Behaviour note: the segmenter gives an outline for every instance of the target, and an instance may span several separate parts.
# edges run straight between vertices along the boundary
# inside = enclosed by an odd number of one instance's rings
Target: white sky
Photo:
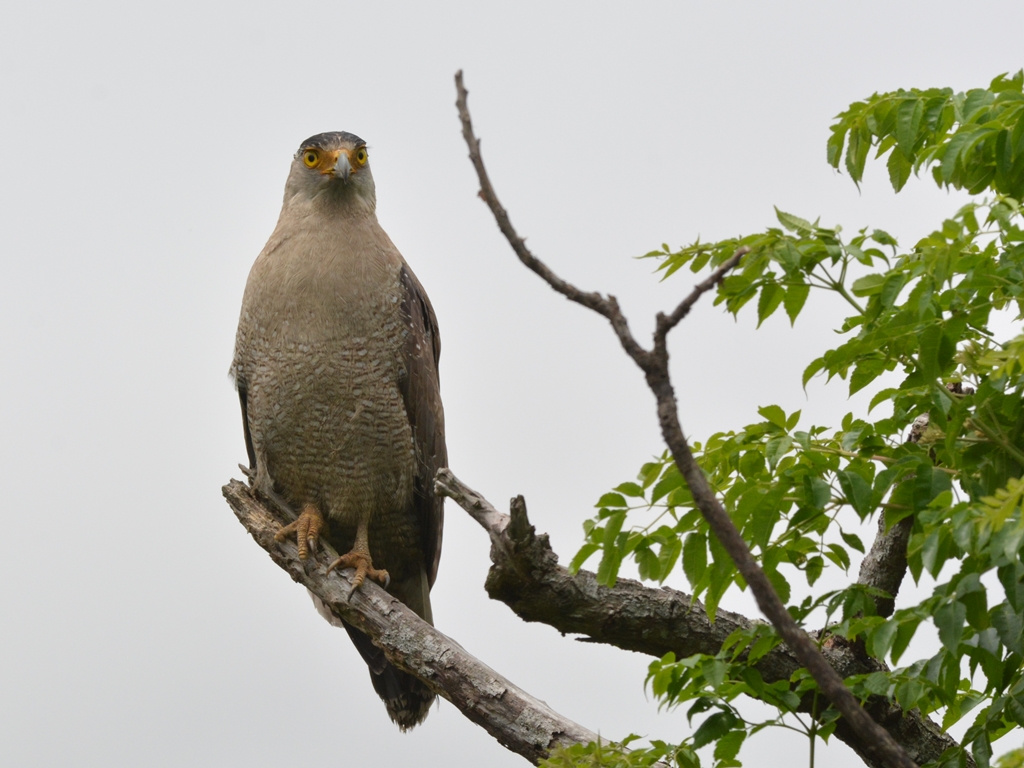
[[[324,130],[351,130],[369,141],[382,223],[423,281],[438,313],[444,345],[442,375],[452,469],[501,507],[515,493],[525,493],[533,520],[567,562],[597,497],[661,449],[652,398],[602,320],[556,296],[517,263],[480,200],[456,120],[452,74],[464,68],[477,130],[499,196],[536,253],[579,287],[616,292],[639,335],[647,338],[655,311],[671,306],[694,282],[687,274],[659,286],[649,264],[629,258],[657,246],[743,233],[775,223],[772,206],[847,229],[879,225],[910,244],[960,203],[924,180],[893,196],[881,164],[870,166],[862,193],[824,162],[829,119],[853,100],[895,87],[985,86],[995,74],[1019,69],[1024,3],[1011,2],[551,3],[120,3],[6,3],[0,13],[0,456],[5,497],[0,578],[0,762],[21,766],[505,765],[522,765],[445,702],[408,736],[392,727],[349,640],[316,615],[306,595],[246,536],[219,493],[245,456],[236,397],[226,375],[245,278],[276,219],[291,156],[301,139]],[[449,504],[443,560],[432,600],[439,629],[562,713],[612,739],[636,732],[672,741],[688,733],[683,713],[660,714],[641,690],[648,658],[575,642],[542,625],[526,625],[483,592],[489,542],[461,510]],[[834,337],[828,329],[839,315],[812,298],[807,318],[791,331],[781,312],[755,334],[753,314],[735,323],[707,302],[674,334],[671,348],[684,425],[694,438],[756,420],[756,405],[775,403],[831,423],[847,409],[844,384],[801,392],[800,372]],[[787,766],[805,760],[806,741],[778,733],[759,736],[745,755],[750,766]],[[818,758],[838,767],[860,763],[839,744]]]

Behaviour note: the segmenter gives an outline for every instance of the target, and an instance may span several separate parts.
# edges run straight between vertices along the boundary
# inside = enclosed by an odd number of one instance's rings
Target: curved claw
[[[390,585],[390,576],[386,570],[373,568],[370,554],[354,550],[341,556],[328,566],[326,573],[329,573],[337,568],[355,568],[355,573],[352,579],[352,590],[349,594],[349,600],[352,593],[361,587],[367,577],[379,582],[386,588]]]
[[[295,533],[298,547],[298,555],[301,561],[307,559],[310,553],[315,554],[317,550],[320,535],[325,527],[325,521],[316,508],[311,505],[306,505],[300,515],[296,520],[280,529],[275,535],[275,541],[282,542],[291,535]]]

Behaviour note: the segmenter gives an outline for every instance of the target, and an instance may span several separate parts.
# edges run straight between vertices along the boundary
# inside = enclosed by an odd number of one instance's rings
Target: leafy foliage
[[[663,276],[720,264],[742,245],[751,248],[741,267],[722,282],[715,300],[736,316],[756,298],[758,326],[781,307],[795,324],[813,288],[832,294],[852,310],[840,329],[844,341],[809,362],[801,377],[804,385],[816,375],[845,380],[852,395],[889,374],[866,414],[847,414],[838,427],[800,426],[800,415],[771,404],[759,409],[760,419],[738,431],[716,434],[693,446],[702,468],[783,601],[789,602],[797,583],[813,587],[827,568],[848,571],[865,546],[855,532],[862,521],[882,515],[886,526],[913,518],[907,559],[914,581],[931,584],[930,596],[885,618],[876,614],[877,591],[857,584],[789,606],[800,621],[819,608],[827,614],[830,634],[865,643],[867,652],[895,668],[846,681],[858,696],[884,696],[905,708],[940,714],[945,728],[977,709],[963,742],[981,768],[990,765],[993,741],[1024,724],[1024,519],[1020,510],[1024,494],[1024,335],[1000,341],[990,328],[998,312],[1024,318],[1024,234],[1020,201],[1024,193],[1024,71],[963,94],[937,88],[875,95],[839,114],[828,141],[828,160],[860,182],[870,150],[887,159],[892,187],[900,191],[913,173],[929,168],[936,183],[990,196],[972,200],[908,250],[886,231],[864,229],[846,239],[842,231],[777,210],[779,227],[748,236],[650,252]],[[728,589],[746,586],[700,515],[673,461],[665,454],[643,465],[635,482],[624,482],[598,500],[596,516],[584,524],[585,543],[570,565],[574,569],[599,554],[598,581],[613,585],[623,562],[631,558],[645,580],[664,582],[678,565],[712,618]],[[737,766],[740,744],[767,723],[746,723],[731,703],[740,693],[767,702],[792,721],[815,682],[801,671],[790,681],[766,685],[752,665],[779,641],[769,625],[735,635],[716,656],[666,657],[651,664],[647,683],[664,707],[693,702],[687,716],[712,712],[680,747],[655,747],[678,765],[699,765],[695,750],[714,741],[716,766]],[[897,667],[921,627],[935,632],[941,647],[935,655]],[[828,711],[800,728],[827,739],[835,722]]]
[[[950,89],[902,90],[855,103],[839,115],[828,143],[828,161],[837,169],[846,147],[845,166],[855,182],[861,181],[869,151],[875,146],[877,158],[889,152],[887,164],[892,185],[897,192],[901,190],[911,173],[930,166],[937,183],[979,194],[989,189],[1020,200],[1024,195],[1024,99],[1022,95],[1023,71],[1010,78],[1002,75],[994,79],[988,88],[955,93]]]

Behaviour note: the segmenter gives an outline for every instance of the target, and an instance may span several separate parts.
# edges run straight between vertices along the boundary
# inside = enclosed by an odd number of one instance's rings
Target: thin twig
[[[751,589],[760,609],[813,677],[825,695],[848,721],[856,733],[871,747],[882,763],[893,768],[916,768],[916,764],[886,730],[877,724],[860,705],[814,643],[790,615],[726,511],[712,490],[690,449],[679,421],[676,400],[668,369],[667,334],[687,313],[700,296],[724,278],[722,267],[700,286],[669,316],[659,316],[653,351],[644,350],[635,340],[613,297],[606,299],[597,293],[585,293],[556,275],[530,252],[512,226],[507,213],[499,202],[486,172],[472,125],[467,103],[467,94],[460,70],[455,76],[458,109],[464,135],[481,187],[480,196],[490,208],[502,232],[521,261],[561,294],[609,319],[624,349],[644,372],[649,386],[656,397],[658,416],[663,435],[680,472],[686,481],[697,507]],[[737,252],[729,261],[734,267],[744,254]]]
[[[692,308],[704,293],[717,287],[728,273],[732,271],[739,263],[743,256],[750,252],[750,247],[744,246],[737,249],[733,255],[719,266],[707,279],[697,285],[685,299],[668,315],[658,313],[655,335],[655,349],[663,346],[668,333],[683,319],[687,316]]]
[[[469,148],[469,156],[476,170],[481,186],[479,196],[489,207],[500,229],[523,264],[537,274],[555,290],[567,298],[600,314],[610,321],[622,345],[629,355],[643,367],[641,361],[648,354],[635,340],[614,296],[605,297],[596,292],[584,292],[560,278],[530,252],[523,239],[518,236],[505,209],[499,202],[483,163],[478,141],[475,136],[466,102],[467,93],[462,84],[461,70],[456,75],[459,94],[457,105],[462,123],[463,136]]]

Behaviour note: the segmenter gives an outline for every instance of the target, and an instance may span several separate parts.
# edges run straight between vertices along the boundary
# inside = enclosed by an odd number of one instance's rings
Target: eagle
[[[353,590],[370,577],[432,625],[430,591],[436,577],[442,544],[443,499],[432,491],[436,470],[448,466],[438,372],[440,345],[437,319],[425,290],[377,220],[375,190],[366,142],[349,132],[328,132],[304,140],[294,155],[276,228],[250,270],[242,304],[231,373],[238,391],[252,482],[258,492],[285,503],[298,517],[276,535],[279,540],[295,535],[302,560],[315,555],[320,538],[344,554],[331,567],[354,568]],[[436,696],[423,682],[390,664],[368,637],[318,604],[317,609],[333,623],[343,626],[368,666],[374,688],[385,704],[390,717],[403,732],[423,722]]]

